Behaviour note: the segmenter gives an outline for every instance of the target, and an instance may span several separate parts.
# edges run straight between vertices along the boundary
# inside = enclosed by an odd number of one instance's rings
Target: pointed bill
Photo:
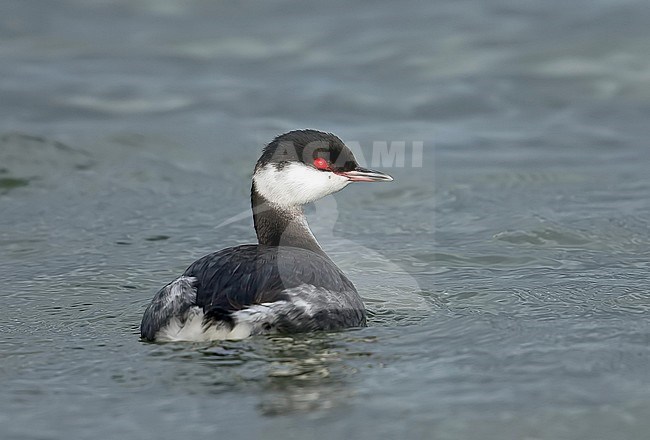
[[[385,173],[379,171],[373,170],[357,167],[356,169],[351,171],[337,173],[343,176],[348,178],[351,182],[374,182],[389,181],[393,181],[393,178],[389,175]]]

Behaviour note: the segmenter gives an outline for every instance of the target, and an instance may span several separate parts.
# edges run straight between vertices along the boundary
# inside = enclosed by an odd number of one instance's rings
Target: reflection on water
[[[359,360],[368,363],[376,363],[372,360],[375,338],[352,332],[318,333],[307,335],[280,335],[264,337],[256,337],[242,341],[226,341],[209,344],[159,344],[148,355],[163,360],[166,365],[162,381],[165,385],[183,394],[213,395],[228,392],[252,392],[260,399],[256,406],[261,414],[268,416],[325,410],[346,405],[357,393],[355,382]],[[113,380],[137,386],[137,377],[115,376]]]

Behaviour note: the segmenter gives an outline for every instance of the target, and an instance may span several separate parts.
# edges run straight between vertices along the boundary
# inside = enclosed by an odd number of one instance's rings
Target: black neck
[[[271,246],[292,246],[307,249],[325,255],[309,228],[303,211],[300,206],[292,207],[281,207],[271,203],[258,193],[253,182],[251,193],[251,198],[254,224],[259,244]]]

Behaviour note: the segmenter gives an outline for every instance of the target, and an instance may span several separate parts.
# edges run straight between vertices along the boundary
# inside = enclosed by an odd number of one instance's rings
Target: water
[[[641,439],[650,431],[649,217],[650,9],[643,0],[551,1],[328,2],[66,1],[9,1],[3,2],[0,23],[0,284],[1,371],[0,431],[5,439],[234,437],[238,438]],[[148,344],[138,341],[139,319],[154,291],[207,252],[255,239],[247,215],[251,168],[263,144],[278,133],[303,126],[329,130],[358,147],[371,166],[373,141],[406,141],[405,167],[376,164],[396,177],[392,184],[356,185],[316,205],[309,217],[322,244],[357,284],[372,314],[366,329],[208,344]],[[412,167],[412,143],[424,142],[422,167]]]

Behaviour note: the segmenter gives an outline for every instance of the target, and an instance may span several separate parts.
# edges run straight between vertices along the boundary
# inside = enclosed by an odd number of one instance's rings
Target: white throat
[[[268,164],[256,171],[253,176],[256,190],[270,203],[283,207],[292,207],[304,205],[341,190],[351,182],[347,178],[328,171],[321,171],[298,162],[292,162],[278,170],[274,164]]]

